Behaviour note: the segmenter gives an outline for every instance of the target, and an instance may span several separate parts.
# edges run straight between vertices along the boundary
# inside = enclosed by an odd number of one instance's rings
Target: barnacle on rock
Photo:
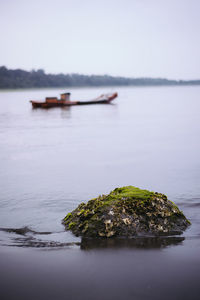
[[[68,214],[63,220],[66,230],[71,230],[75,235],[85,237],[130,237],[151,235],[151,236],[180,234],[190,225],[189,221],[173,202],[167,199],[166,195],[163,194],[140,189],[132,186],[125,186],[127,187],[116,188],[107,195],[100,195],[99,197],[92,199],[86,203],[81,203],[75,210]]]

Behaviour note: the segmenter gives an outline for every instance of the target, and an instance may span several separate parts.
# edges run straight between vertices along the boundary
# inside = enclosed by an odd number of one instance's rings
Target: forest
[[[84,75],[76,73],[74,74],[46,74],[44,70],[42,69],[27,71],[20,69],[9,69],[4,66],[0,66],[0,89],[34,88],[59,87],[82,87],[105,86],[145,86],[178,85],[200,85],[200,80],[190,80],[186,81],[182,80],[170,80],[163,78],[135,78],[117,77],[106,75]]]

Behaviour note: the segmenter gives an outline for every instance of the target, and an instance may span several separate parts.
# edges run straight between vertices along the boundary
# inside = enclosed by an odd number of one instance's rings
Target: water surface
[[[65,91],[60,89],[38,90],[4,91],[0,93],[0,159],[1,165],[0,178],[0,265],[2,272],[1,289],[5,299],[13,299],[14,293],[20,299],[34,298],[75,299],[198,299],[200,266],[199,252],[200,248],[200,187],[199,183],[200,173],[200,124],[199,119],[200,103],[199,99],[200,87],[159,87],[143,88],[121,87],[116,89],[120,96],[110,105],[101,105],[46,109],[32,109],[29,100],[43,99],[47,96],[56,96]],[[168,198],[176,202],[193,224],[182,236],[160,240],[149,240],[110,242],[85,242],[65,231],[61,223],[62,218],[79,204],[103,193],[108,193],[117,186],[133,185],[167,194]],[[91,99],[105,92],[115,92],[113,88],[71,89],[73,100]]]

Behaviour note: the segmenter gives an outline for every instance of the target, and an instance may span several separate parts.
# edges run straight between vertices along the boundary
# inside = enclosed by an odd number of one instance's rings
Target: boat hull
[[[32,106],[34,108],[44,108],[61,107],[79,105],[83,105],[100,104],[108,104],[118,96],[117,92],[105,98],[103,100],[101,96],[98,98],[94,100],[88,101],[65,101],[57,100],[49,102],[45,101],[46,102],[42,102],[31,100]]]
[[[62,103],[49,103],[43,102],[29,101],[32,103],[32,107],[35,108],[46,108],[57,107],[61,107],[68,106],[77,105],[77,102],[76,104],[74,103],[66,103],[68,104]]]

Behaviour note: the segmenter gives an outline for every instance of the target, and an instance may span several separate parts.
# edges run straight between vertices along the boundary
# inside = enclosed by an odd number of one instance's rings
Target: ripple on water
[[[106,249],[133,248],[142,248],[146,249],[163,248],[171,246],[179,245],[186,239],[182,236],[156,237],[140,237],[129,239],[118,238],[102,239],[88,239],[84,238],[80,240],[79,238],[74,238],[71,235],[71,241],[67,242],[59,241],[55,239],[59,239],[59,234],[63,235],[63,232],[37,232],[26,226],[21,228],[0,228],[0,231],[5,232],[11,234],[9,241],[11,242],[5,242],[1,241],[1,244],[5,246],[13,246],[27,248],[40,248],[53,249],[77,247],[82,250],[101,249]],[[53,235],[52,239],[47,236]],[[41,235],[43,237],[41,240]]]

